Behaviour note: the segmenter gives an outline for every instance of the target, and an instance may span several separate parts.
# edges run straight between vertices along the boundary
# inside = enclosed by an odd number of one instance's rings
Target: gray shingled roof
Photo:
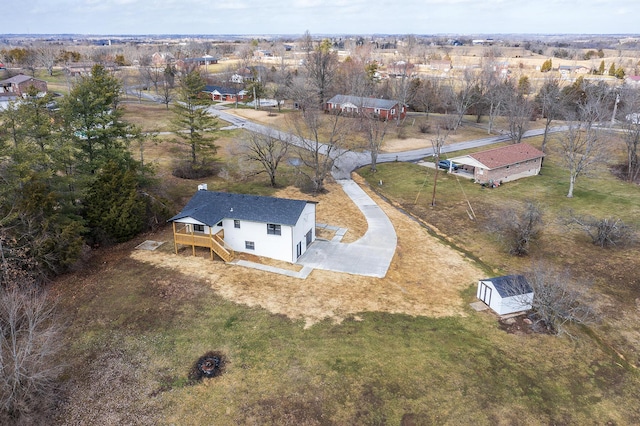
[[[32,79],[34,78],[26,75],[20,74],[15,76],[14,76],[4,80],[0,81],[0,83],[11,83],[18,84]]]
[[[305,207],[309,201],[230,193],[217,192],[202,190],[198,190],[181,212],[168,220],[175,221],[189,217],[197,220],[209,226],[214,226],[225,218],[294,226],[297,222]]]
[[[509,275],[480,280],[491,282],[498,292],[501,297],[508,297],[525,294],[533,292],[533,290],[527,280],[523,275]]]
[[[337,104],[341,105],[346,103],[350,103],[358,107],[371,108],[378,108],[382,109],[389,110],[395,107],[399,103],[394,100],[385,99],[369,98],[355,96],[345,95],[336,95],[330,99],[327,103]]]
[[[242,90],[237,89],[234,89],[220,86],[212,85],[206,85],[203,91],[206,92],[213,93],[211,92],[217,91],[222,94],[235,94]]]

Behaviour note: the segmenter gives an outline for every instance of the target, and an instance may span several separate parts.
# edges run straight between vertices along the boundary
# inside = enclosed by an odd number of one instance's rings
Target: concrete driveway
[[[366,218],[368,225],[368,229],[363,237],[352,243],[344,243],[322,240],[316,240],[304,254],[298,259],[297,263],[312,268],[381,278],[385,276],[395,252],[397,241],[397,237],[392,224],[380,207],[351,179],[341,179],[337,181],[346,193],[357,206]]]

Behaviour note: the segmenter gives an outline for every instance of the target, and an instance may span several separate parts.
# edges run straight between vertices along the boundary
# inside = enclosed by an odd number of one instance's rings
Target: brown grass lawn
[[[483,272],[457,252],[431,236],[416,222],[385,203],[374,194],[369,194],[385,207],[385,212],[391,217],[398,234],[398,248],[388,276],[382,280],[316,270],[305,281],[211,261],[203,250],[198,257],[189,256],[190,250],[183,250],[177,255],[165,250],[159,252],[133,251],[131,255],[134,259],[152,264],[158,267],[176,270],[185,275],[204,279],[216,293],[231,301],[249,306],[258,306],[276,314],[281,314],[295,320],[303,319],[307,327],[328,318],[338,322],[359,312],[372,311],[434,316],[464,315],[464,302],[460,292],[483,276]],[[344,194],[338,184],[330,184],[328,193],[317,197],[318,205],[318,222],[349,228],[343,242],[351,242],[366,232],[366,222],[357,208]],[[275,195],[295,198],[310,198],[289,187]],[[421,266],[436,263],[440,266],[426,276]],[[158,236],[172,248],[169,230]]]

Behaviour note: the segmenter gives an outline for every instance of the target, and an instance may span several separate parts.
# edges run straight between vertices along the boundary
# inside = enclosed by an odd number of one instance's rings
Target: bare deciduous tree
[[[621,219],[613,217],[601,218],[601,219],[588,215],[578,215],[570,214],[564,223],[570,227],[577,227],[587,233],[591,239],[594,245],[602,247],[611,247],[615,246],[622,247],[630,244],[636,240],[635,230],[632,227],[624,223]]]
[[[522,208],[518,209],[513,207],[503,209],[494,214],[490,221],[489,228],[497,233],[510,254],[517,256],[525,256],[529,254],[532,243],[538,239],[541,233],[543,224],[541,208],[535,202],[527,201]]]
[[[360,116],[360,124],[365,133],[366,147],[369,151],[371,160],[370,169],[373,173],[377,171],[377,160],[380,150],[388,129],[389,124],[389,120],[380,118],[375,115],[364,108],[359,108],[362,112]]]
[[[626,88],[622,92],[622,100],[623,106],[621,112],[623,114],[622,125],[624,132],[623,136],[627,153],[627,160],[626,177],[629,182],[635,182],[640,176],[640,115],[638,112],[640,109],[640,91],[636,89]]]
[[[588,324],[596,320],[595,312],[586,304],[585,286],[575,282],[568,272],[559,272],[549,265],[537,265],[529,272],[525,274],[527,281],[534,293],[532,309],[535,313],[536,323],[544,326],[547,330],[556,334],[569,333],[566,327],[569,324]],[[513,289],[514,293],[518,295],[518,289]],[[513,285],[519,285],[515,281]]]
[[[569,189],[567,195],[568,199],[573,197],[575,183],[578,177],[586,172],[597,162],[601,160],[603,153],[603,144],[600,143],[596,129],[592,127],[587,127],[583,129],[581,123],[572,122],[568,124],[568,129],[558,139],[560,147],[560,153],[564,163],[569,172]]]
[[[513,89],[506,93],[503,104],[503,111],[508,120],[509,128],[508,127],[509,136],[514,144],[521,142],[523,135],[528,129],[533,109],[533,105],[531,101],[517,92],[516,89],[511,86]]]
[[[307,170],[299,169],[303,174],[309,178],[312,184],[314,193],[324,192],[324,182],[331,172],[336,158],[341,156],[348,152],[347,137],[350,133],[351,127],[351,121],[338,114],[326,115],[316,109],[308,109],[292,121],[293,132],[295,136],[291,143],[296,146],[298,155],[301,161],[305,165]]]
[[[552,121],[562,118],[563,114],[563,105],[561,97],[561,92],[558,78],[552,76],[546,78],[544,83],[536,97],[536,101],[542,115],[545,120],[545,128],[541,148],[542,152],[545,152],[548,139],[548,134]]]
[[[456,130],[462,123],[464,116],[477,100],[476,95],[477,75],[471,70],[466,69],[464,73],[462,80],[458,82],[450,82],[450,90],[449,101],[455,110],[457,117],[456,125],[454,130]],[[455,91],[455,87],[459,87],[459,90]]]
[[[50,412],[55,394],[55,381],[60,373],[60,365],[55,362],[55,357],[61,345],[60,335],[62,331],[55,318],[54,308],[44,293],[29,290],[19,289],[16,285],[0,288],[0,424],[47,424],[47,416]]]
[[[333,52],[329,40],[324,40],[317,48],[307,54],[305,66],[310,84],[314,87],[316,93],[318,105],[322,107],[327,99],[336,76],[339,63],[337,53]]]
[[[245,154],[248,159],[259,164],[262,169],[255,174],[266,172],[269,176],[271,187],[277,187],[276,179],[277,171],[279,164],[287,155],[289,144],[285,141],[281,140],[275,133],[267,135],[253,132],[248,132],[245,140],[243,146],[245,150]]]

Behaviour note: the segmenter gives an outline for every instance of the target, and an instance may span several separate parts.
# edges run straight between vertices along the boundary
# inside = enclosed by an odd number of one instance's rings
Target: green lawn
[[[67,420],[124,422],[135,417],[142,424],[368,424],[400,424],[413,418],[415,424],[578,424],[633,423],[638,421],[634,397],[640,384],[636,373],[626,369],[616,358],[589,341],[564,339],[545,335],[512,335],[499,329],[494,318],[486,313],[438,319],[364,312],[359,320],[348,320],[340,324],[324,322],[304,330],[303,324],[254,308],[228,303],[209,291],[205,282],[192,282],[177,274],[169,274],[125,257],[110,261],[111,266],[76,292],[74,300],[63,303],[63,309],[73,318],[67,351],[68,371],[77,386],[69,391],[76,403],[87,402],[61,413]],[[229,360],[223,376],[190,385],[186,376],[195,359],[209,350],[225,351]]]

